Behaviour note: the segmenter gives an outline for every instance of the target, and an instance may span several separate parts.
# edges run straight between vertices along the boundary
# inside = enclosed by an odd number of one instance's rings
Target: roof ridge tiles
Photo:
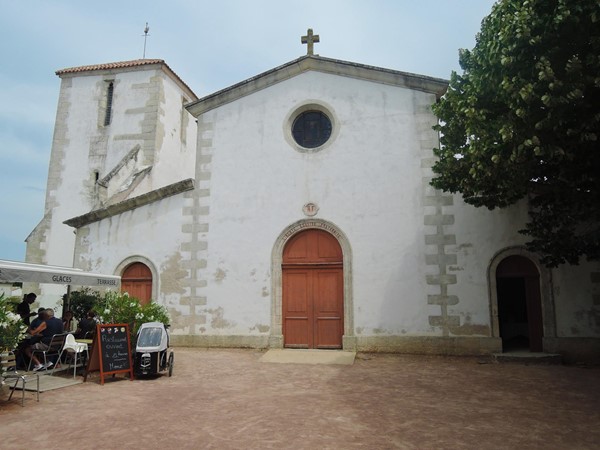
[[[56,75],[59,75],[69,73],[75,73],[87,71],[103,70],[119,68],[123,68],[157,64],[166,64],[164,60],[160,59],[135,59],[137,60],[132,60],[89,65],[79,66],[62,69],[56,71]]]
[[[138,59],[134,60],[122,61],[99,64],[79,66],[61,69],[54,72],[58,77],[67,74],[73,74],[105,70],[123,69],[160,64],[167,72],[170,72],[176,80],[180,83],[189,91],[192,96],[192,101],[198,98],[194,92],[171,68],[163,59]]]

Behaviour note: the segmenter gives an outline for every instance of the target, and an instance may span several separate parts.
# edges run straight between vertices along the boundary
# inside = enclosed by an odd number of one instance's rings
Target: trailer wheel
[[[168,373],[169,377],[171,377],[172,376],[174,360],[174,355],[172,351],[169,356],[168,365],[169,366]]]

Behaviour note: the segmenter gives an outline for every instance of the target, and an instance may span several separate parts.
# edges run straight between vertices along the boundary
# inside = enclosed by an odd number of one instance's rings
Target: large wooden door
[[[285,347],[302,348],[337,349],[342,347],[343,325],[343,271],[341,247],[335,238],[325,231],[311,229],[295,235],[286,245],[283,256],[283,330]]]
[[[152,296],[152,274],[149,268],[142,263],[137,262],[127,266],[122,275],[121,282],[121,291],[126,292],[132,297],[138,298],[141,304],[145,304],[150,303]]]

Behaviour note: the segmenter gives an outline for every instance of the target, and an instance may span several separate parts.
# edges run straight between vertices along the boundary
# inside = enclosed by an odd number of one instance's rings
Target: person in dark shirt
[[[95,313],[92,311],[88,311],[86,318],[81,320],[78,324],[78,328],[74,335],[77,338],[83,338],[90,337],[88,333],[92,334],[94,330],[95,331],[97,323],[95,319]]]
[[[45,310],[47,308],[39,308],[38,311],[38,316],[34,319],[31,322],[30,327],[29,325],[29,330],[33,330],[41,325],[41,324],[44,320],[44,316]]]
[[[21,303],[17,305],[16,311],[21,317],[24,323],[28,326],[30,325],[30,317],[35,316],[37,313],[31,313],[30,309],[30,305],[34,303],[37,297],[35,293],[30,293],[25,295]]]
[[[54,316],[54,309],[49,308],[44,311],[44,321],[35,329],[29,333],[33,336],[41,334],[42,338],[40,342],[35,343],[25,348],[24,353],[32,359],[35,364],[33,371],[50,368],[53,364],[53,361],[48,361],[45,365],[41,363],[37,357],[33,354],[33,350],[47,350],[52,339],[55,334],[63,333],[63,322]]]

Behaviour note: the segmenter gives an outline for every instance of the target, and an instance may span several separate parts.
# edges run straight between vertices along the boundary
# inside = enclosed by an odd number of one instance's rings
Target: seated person
[[[44,313],[46,308],[43,308],[43,307],[38,309],[38,314],[36,318],[32,320],[30,325],[28,330],[32,330],[40,326],[41,324],[44,320]]]
[[[42,334],[37,334],[39,335],[29,337],[25,339],[20,341],[15,350],[15,355],[17,359],[17,364],[20,369],[27,369],[28,362],[24,356],[24,352],[27,347],[32,345],[38,342],[42,339]],[[46,308],[38,308],[37,317],[31,321],[31,323],[27,329],[27,333],[31,335],[31,331],[38,327],[43,323],[45,316],[45,312]]]
[[[74,319],[72,311],[69,310],[63,313],[63,328],[65,332],[77,331],[76,330],[77,328],[76,323],[77,323],[76,319]]]
[[[97,323],[95,319],[95,313],[90,310],[87,314],[86,318],[81,320],[78,325],[77,330],[74,335],[76,338],[81,339],[88,337],[88,333],[93,334],[96,328]]]
[[[37,357],[33,354],[33,350],[47,350],[52,339],[55,334],[63,333],[63,325],[62,321],[54,316],[54,309],[49,308],[44,311],[44,321],[35,329],[30,331],[31,336],[35,336],[41,334],[42,338],[40,342],[35,343],[25,348],[24,352],[28,357],[32,359],[35,364],[33,371],[38,371],[42,369],[47,369],[53,365],[53,361],[48,361],[45,365],[41,363]]]

